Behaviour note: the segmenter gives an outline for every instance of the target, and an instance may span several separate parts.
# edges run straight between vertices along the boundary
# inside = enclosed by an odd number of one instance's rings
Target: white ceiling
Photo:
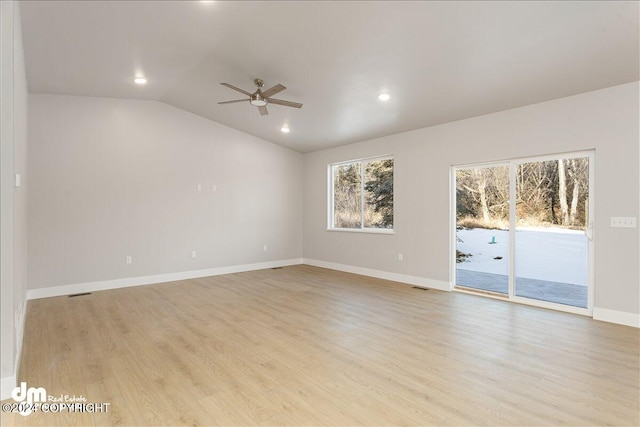
[[[26,66],[30,92],[158,100],[303,153],[461,119],[639,80],[639,2],[416,2],[332,2],[76,1],[21,1]],[[275,97],[305,103],[301,110],[270,104],[268,116],[260,116],[256,108],[246,103],[217,106],[218,101],[240,99],[242,95],[218,84],[223,81],[252,92],[256,76],[263,79],[267,88],[280,82],[289,88]],[[134,85],[132,78],[139,73],[148,77],[147,86]],[[392,95],[386,104],[376,98],[384,90]],[[292,129],[288,135],[279,131],[284,123]]]

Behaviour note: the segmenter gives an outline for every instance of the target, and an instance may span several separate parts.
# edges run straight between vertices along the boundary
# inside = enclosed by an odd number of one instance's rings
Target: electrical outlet
[[[191,254],[191,258],[195,259],[197,256],[196,251],[192,251]]]
[[[125,261],[126,264],[132,264],[132,256],[126,256]]]
[[[196,186],[196,190],[197,192],[201,192],[202,190],[202,186],[201,184],[197,184]]]
[[[397,258],[399,262],[400,261],[403,261],[403,257],[404,257],[403,253],[399,253]]]
[[[268,251],[268,247],[265,243],[265,245],[263,245],[263,251],[266,252]]]
[[[619,228],[636,228],[637,226],[636,217],[611,217],[610,222],[610,227]]]

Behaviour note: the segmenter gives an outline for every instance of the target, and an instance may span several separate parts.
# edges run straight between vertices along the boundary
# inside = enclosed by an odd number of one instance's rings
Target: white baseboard
[[[205,277],[257,270],[294,265],[302,264],[303,260],[300,258],[294,259],[282,260],[214,268],[190,271],[120,279],[65,285],[28,290],[27,295],[28,300],[51,297],[68,295],[127,287],[146,285]]]
[[[600,308],[594,307],[593,312],[593,319],[613,323],[640,328],[640,314],[632,313]]]
[[[183,272],[83,283],[27,290],[27,300],[75,294],[80,293],[160,283],[257,270],[303,264],[372,277],[409,284],[416,286],[447,291],[451,291],[452,287],[450,282],[436,280],[420,277],[324,261],[306,258],[292,259],[239,265]],[[593,312],[593,319],[640,328],[640,315],[632,313],[594,307]],[[17,325],[18,358],[16,362],[16,372],[18,372],[25,318],[26,310],[26,300]],[[15,385],[16,375],[10,377],[2,378],[2,391],[4,396],[5,387],[9,387],[9,394]]]
[[[389,272],[378,270],[341,264],[306,258],[302,261],[305,264],[335,270],[356,274],[372,277],[409,284],[420,287],[449,291],[452,289],[450,282],[436,280],[415,276]]]

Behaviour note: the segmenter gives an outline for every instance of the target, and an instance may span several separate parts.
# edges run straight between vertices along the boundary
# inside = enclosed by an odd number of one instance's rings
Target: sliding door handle
[[[588,227],[586,227],[584,231],[587,238],[591,241],[593,240],[593,222],[590,222]]]

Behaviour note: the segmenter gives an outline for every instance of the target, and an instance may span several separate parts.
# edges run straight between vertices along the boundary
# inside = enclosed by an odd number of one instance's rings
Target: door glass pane
[[[586,235],[589,219],[588,209],[589,179],[588,173],[589,169],[588,157],[518,164],[516,168],[516,221],[515,244],[515,295],[539,300],[587,308],[588,272],[588,240]]]
[[[333,166],[334,200],[334,227],[339,228],[361,228],[362,195],[361,191],[362,187],[361,182],[361,169],[359,161],[348,164]]]
[[[456,170],[456,285],[508,295],[509,255],[509,167],[505,166],[479,167]]]

